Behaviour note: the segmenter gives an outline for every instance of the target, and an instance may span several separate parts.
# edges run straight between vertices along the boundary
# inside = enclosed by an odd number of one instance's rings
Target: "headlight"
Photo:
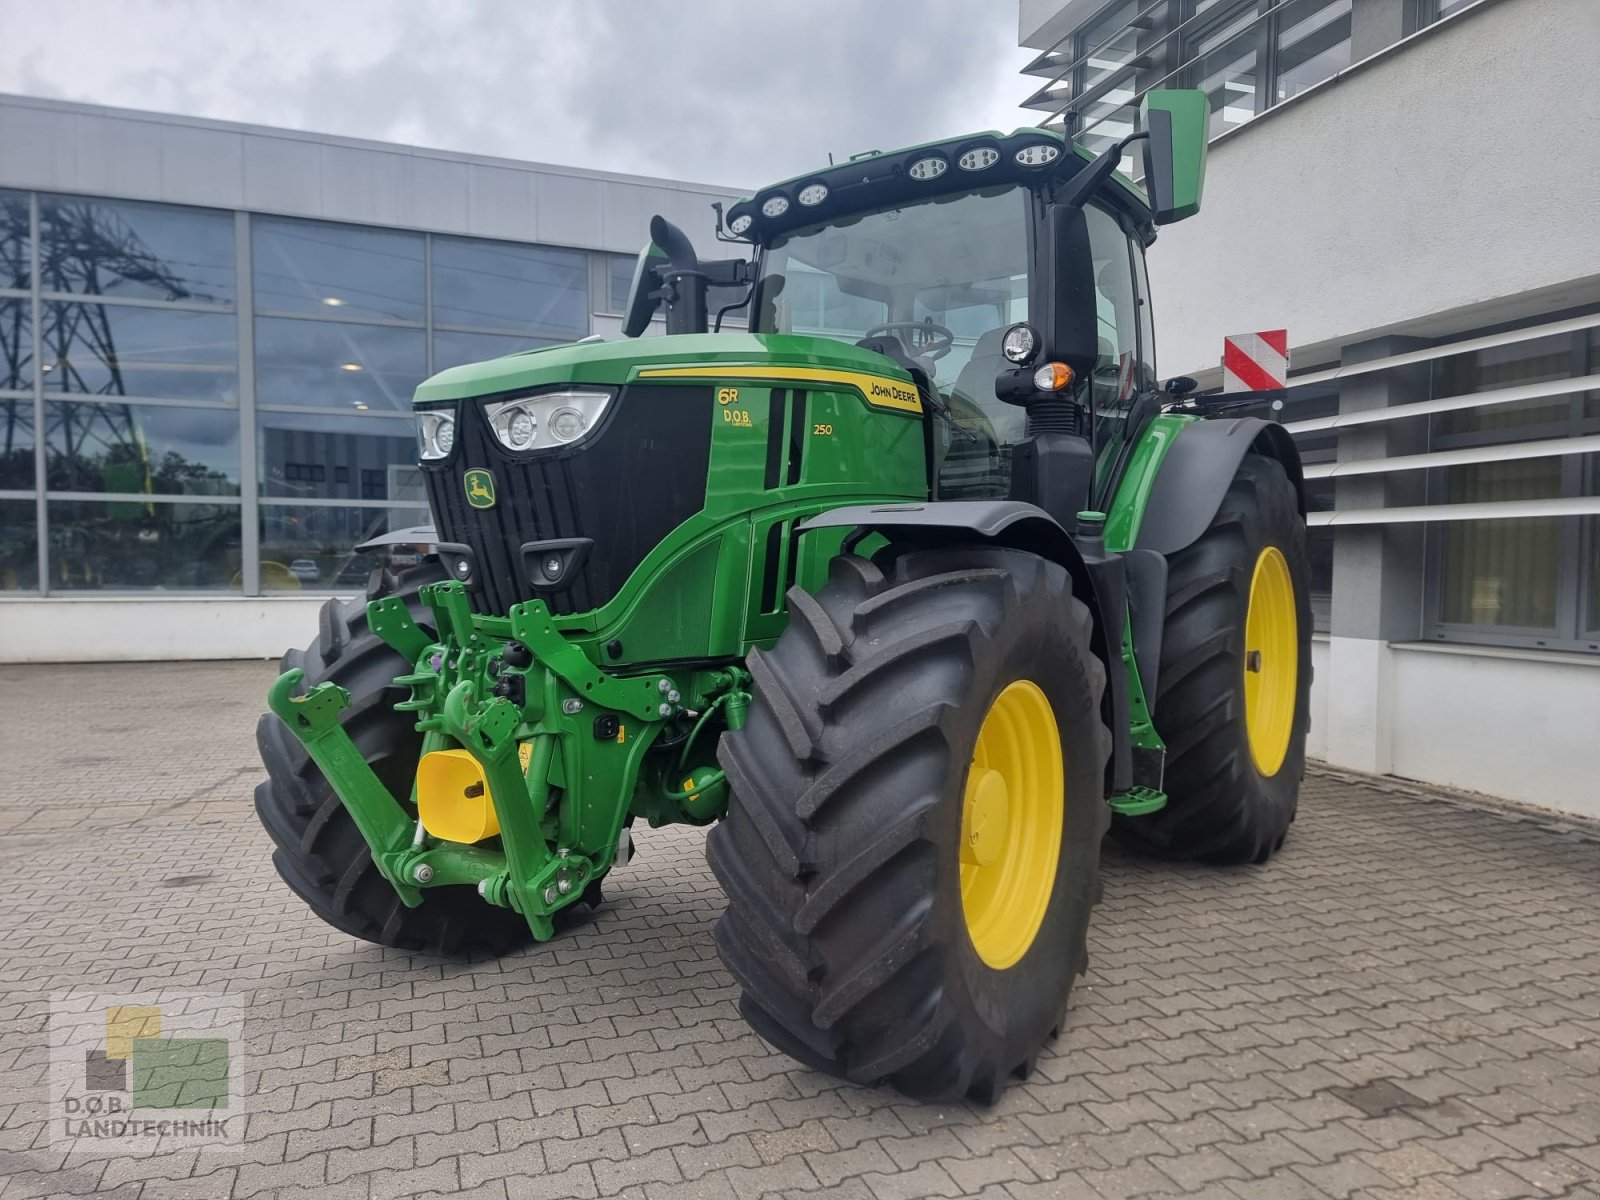
[[[519,451],[554,447],[578,441],[597,426],[611,398],[610,392],[574,390],[542,393],[532,396],[496,402],[485,406],[485,412],[496,438],[507,448]]]
[[[419,453],[422,460],[436,460],[446,458],[453,448],[455,432],[455,417],[453,411],[440,409],[417,412]]]
[[[1006,330],[1002,340],[1002,352],[1005,358],[1015,364],[1021,365],[1030,361],[1037,350],[1037,339],[1031,327],[1025,323],[1019,323]]]

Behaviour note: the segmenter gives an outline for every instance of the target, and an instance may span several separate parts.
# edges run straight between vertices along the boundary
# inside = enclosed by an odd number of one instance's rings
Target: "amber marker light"
[[[1033,375],[1035,387],[1043,391],[1059,391],[1069,386],[1073,380],[1074,374],[1070,366],[1060,362],[1049,362],[1039,367]]]

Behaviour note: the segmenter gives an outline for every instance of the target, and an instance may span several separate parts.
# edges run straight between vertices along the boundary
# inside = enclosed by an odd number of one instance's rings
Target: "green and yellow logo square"
[[[488,469],[472,469],[464,473],[463,482],[467,502],[474,508],[485,509],[492,507],[496,501],[494,477]]]

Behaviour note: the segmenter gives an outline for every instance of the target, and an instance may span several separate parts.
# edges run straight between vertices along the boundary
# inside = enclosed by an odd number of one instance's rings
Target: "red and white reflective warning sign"
[[[1225,337],[1223,360],[1223,392],[1258,391],[1286,388],[1288,365],[1287,330],[1280,329]]]

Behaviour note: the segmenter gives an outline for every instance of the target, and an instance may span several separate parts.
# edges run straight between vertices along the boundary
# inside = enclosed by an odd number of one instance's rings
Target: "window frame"
[[[1428,522],[1424,530],[1424,641],[1440,643],[1590,653],[1600,651],[1600,596],[1591,596],[1583,578],[1583,565],[1600,553],[1600,518],[1573,516],[1545,518],[1556,522],[1557,534],[1554,623],[1549,628],[1445,621],[1445,556],[1450,522]],[[1600,433],[1600,411],[1587,416],[1584,409],[1593,393],[1578,392],[1568,396],[1566,420],[1519,427],[1509,439],[1504,429],[1437,434],[1430,417],[1428,451],[1522,443]],[[1560,498],[1600,495],[1600,454],[1578,455],[1560,455]],[[1563,335],[1569,340],[1569,378],[1579,378],[1600,367],[1600,340],[1591,341],[1588,330]],[[1432,468],[1426,472],[1426,504],[1445,504],[1445,468]]]

